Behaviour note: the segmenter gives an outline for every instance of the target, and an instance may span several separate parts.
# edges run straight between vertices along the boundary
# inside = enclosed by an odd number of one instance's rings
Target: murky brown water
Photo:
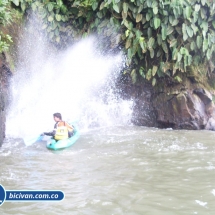
[[[20,139],[7,139],[0,151],[0,183],[8,190],[52,190],[62,190],[65,194],[65,199],[60,202],[5,202],[0,208],[0,214],[41,214],[102,215],[148,215],[208,214],[213,215],[215,211],[215,132],[207,131],[181,131],[163,130],[140,127],[113,127],[109,128],[102,128],[82,133],[81,137],[76,144],[65,150],[55,152],[47,150],[43,141],[27,148]]]

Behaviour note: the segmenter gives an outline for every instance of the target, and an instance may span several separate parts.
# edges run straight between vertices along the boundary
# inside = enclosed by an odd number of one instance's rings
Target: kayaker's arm
[[[54,136],[56,132],[54,129],[52,132],[45,132],[42,134],[49,136]]]

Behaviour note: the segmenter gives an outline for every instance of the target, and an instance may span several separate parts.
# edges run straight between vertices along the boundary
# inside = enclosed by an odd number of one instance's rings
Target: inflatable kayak
[[[56,150],[65,148],[69,147],[75,143],[79,138],[80,136],[79,131],[75,129],[73,136],[67,139],[57,141],[53,139],[52,138],[50,143],[50,140],[48,141],[46,146],[47,146],[48,149]]]

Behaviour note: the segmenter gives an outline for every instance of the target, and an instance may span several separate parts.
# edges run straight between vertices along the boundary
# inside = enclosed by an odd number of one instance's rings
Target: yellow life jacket
[[[69,138],[68,133],[68,129],[65,125],[63,126],[57,126],[56,131],[54,138],[57,140],[61,140]]]

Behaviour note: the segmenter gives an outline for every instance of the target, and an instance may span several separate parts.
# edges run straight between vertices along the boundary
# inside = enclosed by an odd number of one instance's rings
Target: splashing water
[[[34,34],[34,28],[30,26],[32,33],[24,32],[19,47],[18,62],[16,74],[13,78],[11,85],[12,98],[7,120],[7,135],[21,137],[30,134],[37,134],[52,129],[54,122],[52,116],[53,112],[58,112],[62,113],[63,119],[69,121],[78,121],[81,128],[84,129],[94,126],[103,126],[119,124],[126,124],[130,121],[132,101],[124,101],[120,99],[113,93],[113,84],[120,72],[123,66],[123,55],[120,53],[114,56],[101,56],[95,48],[96,43],[96,39],[92,37],[81,41],[77,43],[68,49],[57,53],[47,44],[42,35]]]

